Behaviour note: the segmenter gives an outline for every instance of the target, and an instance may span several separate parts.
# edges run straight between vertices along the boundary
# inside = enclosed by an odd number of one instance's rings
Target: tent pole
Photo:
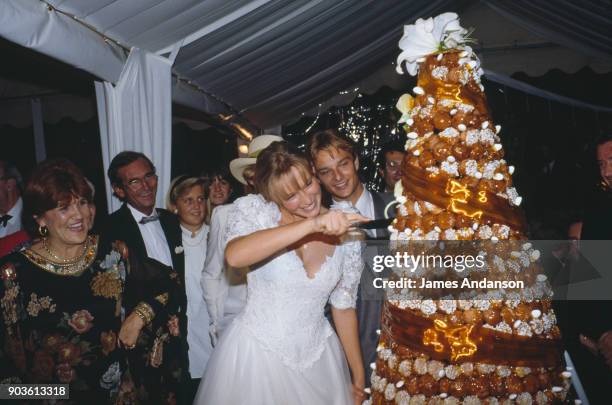
[[[44,131],[44,126],[43,119],[41,102],[40,98],[32,98],[31,101],[33,128],[34,138],[35,154],[36,162],[40,162],[46,159],[46,149]]]

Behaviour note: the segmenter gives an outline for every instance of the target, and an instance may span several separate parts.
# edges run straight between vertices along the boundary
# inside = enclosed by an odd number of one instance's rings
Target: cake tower
[[[563,365],[559,331],[551,304],[551,289],[538,264],[539,251],[526,241],[524,216],[519,208],[522,199],[512,185],[513,168],[503,159],[504,153],[498,134],[501,128],[492,122],[480,78],[483,72],[478,59],[467,44],[469,33],[459,25],[458,15],[447,13],[405,27],[397,67],[400,74],[404,67],[412,75],[418,74],[418,81],[412,95],[403,95],[397,103],[407,135],[406,152],[402,167],[402,179],[396,186],[395,195],[399,205],[396,219],[390,227],[392,241],[398,250],[411,251],[418,241],[444,240],[481,241],[476,250],[486,258],[486,268],[478,273],[462,272],[461,277],[495,280],[524,280],[526,287],[513,289],[493,288],[465,290],[456,296],[434,297],[405,289],[387,297],[383,310],[382,329],[371,381],[371,404],[539,404],[562,403],[566,400],[571,374]],[[424,276],[428,269],[422,268],[405,275],[409,277]],[[438,275],[438,279],[449,279],[460,275],[456,273]]]

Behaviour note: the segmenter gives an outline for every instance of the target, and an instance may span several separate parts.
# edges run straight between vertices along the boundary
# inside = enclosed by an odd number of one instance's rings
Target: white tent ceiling
[[[117,42],[126,48],[133,46],[153,52],[176,57],[173,71],[206,93],[195,93],[184,81],[176,82],[173,94],[175,101],[215,114],[239,113],[259,128],[271,127],[291,120],[315,106],[356,85],[371,89],[402,78],[390,72],[403,25],[450,9],[459,12],[464,26],[474,26],[476,36],[484,45],[484,65],[490,70],[507,74],[520,70],[537,76],[555,67],[570,72],[587,65],[600,72],[612,71],[612,58],[602,58],[597,52],[579,51],[551,43],[543,30],[537,34],[517,24],[498,10],[478,1],[425,0],[417,1],[397,0],[375,1],[353,0],[87,0],[4,0],[0,6],[0,36],[47,54],[88,71],[106,80],[115,81],[120,74],[126,52],[112,42]]]

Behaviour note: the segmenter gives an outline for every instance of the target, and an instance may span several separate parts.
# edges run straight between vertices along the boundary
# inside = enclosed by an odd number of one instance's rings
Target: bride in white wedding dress
[[[211,357],[194,403],[205,405],[355,405],[364,400],[364,373],[359,345],[355,309],[356,295],[363,265],[358,241],[340,243],[340,239],[354,222],[368,220],[362,216],[321,207],[321,190],[307,160],[285,142],[275,142],[259,155],[256,168],[258,195],[250,195],[236,200],[228,218],[226,257],[229,265],[236,267],[252,266],[248,277],[248,296],[245,308],[223,334]],[[328,300],[332,307],[332,315],[338,336],[324,316],[324,308]]]

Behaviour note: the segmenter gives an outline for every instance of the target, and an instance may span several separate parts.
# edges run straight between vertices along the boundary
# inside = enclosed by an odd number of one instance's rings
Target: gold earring
[[[41,224],[38,228],[38,230],[39,234],[43,237],[46,237],[48,234],[48,228],[46,226],[42,225]]]

